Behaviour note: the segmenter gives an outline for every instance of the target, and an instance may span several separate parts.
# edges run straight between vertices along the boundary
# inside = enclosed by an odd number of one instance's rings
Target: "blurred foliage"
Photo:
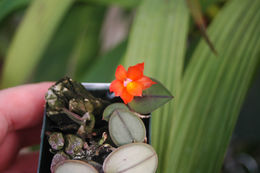
[[[259,68],[260,46],[260,1],[230,0],[200,0],[196,1],[170,0],[64,0],[0,0],[0,53],[1,87],[5,88],[29,82],[52,80],[57,80],[63,76],[68,75],[75,79],[86,82],[110,82],[114,77],[114,70],[119,63],[128,66],[145,61],[145,74],[157,79],[166,85],[175,97],[173,101],[154,113],[152,119],[152,143],[159,156],[159,165],[158,172],[199,172],[203,173],[214,172],[219,173],[227,147],[245,96],[255,73]],[[116,40],[118,44],[108,51],[103,49],[106,30],[104,23],[107,19],[107,14],[111,7],[118,6],[129,18],[133,18],[124,41],[117,38],[117,27],[121,27],[120,23],[116,24],[110,19],[115,31],[115,36],[110,38]],[[226,162],[232,160],[238,164],[237,157],[231,154],[227,156],[222,171],[226,173],[228,169]],[[218,54],[212,52],[214,46]],[[240,158],[250,158],[244,155]]]
[[[17,0],[13,1],[5,0],[1,0],[0,3],[0,22],[7,16],[11,14],[17,10],[23,8],[27,7],[30,3],[33,0]]]
[[[121,59],[125,52],[127,45],[127,41],[122,41],[124,42],[119,43],[116,47],[111,50],[104,55],[100,57],[99,56],[95,62],[94,62],[92,66],[89,67],[89,69],[86,69],[86,73],[83,75],[82,80],[82,81],[101,82],[101,83],[106,82],[111,82],[114,78],[114,71],[110,69],[115,69],[118,64],[120,64]]]
[[[34,74],[34,81],[57,80],[63,77],[64,74],[72,76],[78,80],[91,66],[92,59],[93,59],[98,55],[99,47],[100,47],[99,38],[102,22],[104,15],[106,9],[103,7],[91,5],[92,6],[80,3],[76,3],[70,10],[60,26],[57,30],[55,34],[43,55],[38,65]]]
[[[73,2],[73,0],[66,0],[62,1],[56,0],[47,0],[43,1],[39,0],[35,0],[31,5],[25,15],[24,19],[15,34],[13,41],[12,41],[6,56],[5,63],[3,70],[2,80],[1,87],[7,87],[12,85],[16,85],[25,81],[27,81],[31,78],[32,72],[39,61],[43,52],[45,50],[61,20]]]

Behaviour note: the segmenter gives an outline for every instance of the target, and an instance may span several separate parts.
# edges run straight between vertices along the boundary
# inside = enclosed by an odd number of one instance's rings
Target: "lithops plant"
[[[46,96],[46,112],[48,124],[46,133],[50,147],[50,151],[54,154],[50,167],[51,173],[65,173],[69,172],[80,173],[88,172],[89,173],[123,173],[127,172],[132,173],[137,173],[141,172],[152,173],[156,172],[158,158],[156,153],[152,147],[147,142],[147,130],[143,120],[149,118],[152,111],[169,101],[172,97],[168,90],[161,84],[157,81],[153,81],[146,76],[143,81],[148,81],[152,87],[148,87],[143,91],[144,95],[135,96],[131,96],[132,101],[125,101],[125,97],[121,95],[122,101],[113,102],[106,101],[101,98],[96,98],[81,84],[69,78],[65,77],[50,88]],[[116,95],[118,95],[116,88],[112,88]],[[127,88],[129,81],[129,80],[125,83]],[[141,64],[137,68],[141,70]]]
[[[97,169],[95,169],[92,165],[82,161],[76,160],[66,160],[62,162],[58,163],[54,169],[54,173],[98,173]]]
[[[158,159],[157,155],[153,148],[150,145],[142,143],[134,143],[130,144],[124,145],[118,148],[109,155],[105,160],[103,165],[103,169],[105,173],[150,173],[155,172],[157,167]]]
[[[66,160],[69,160],[70,159],[68,155],[67,155],[62,151],[57,152],[54,156],[53,156],[50,169],[51,171],[51,173],[54,173],[55,167],[60,163]]]
[[[47,133],[49,137],[48,140],[49,144],[53,150],[61,150],[64,146],[64,139],[63,134],[59,132],[55,132],[51,133],[46,132],[46,135]]]
[[[110,117],[115,110],[129,110],[129,108],[127,107],[128,106],[122,103],[114,103],[106,107],[103,113],[103,120],[104,120],[108,121]]]
[[[134,142],[143,142],[146,136],[146,131],[145,126],[143,122],[140,118],[130,111],[126,110],[119,109],[114,111],[109,119],[109,131],[112,141],[118,146],[131,143]]]

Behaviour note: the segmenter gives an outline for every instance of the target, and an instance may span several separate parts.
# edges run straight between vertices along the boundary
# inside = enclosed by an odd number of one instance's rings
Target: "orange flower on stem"
[[[121,65],[119,65],[116,70],[115,75],[116,79],[111,83],[110,88],[110,92],[114,92],[116,96],[120,96],[124,102],[126,104],[132,101],[135,95],[136,96],[142,96],[142,91],[148,88],[157,82],[152,81],[149,77],[143,75],[144,65],[144,63],[140,63],[134,66],[130,66],[126,72],[125,68]]]

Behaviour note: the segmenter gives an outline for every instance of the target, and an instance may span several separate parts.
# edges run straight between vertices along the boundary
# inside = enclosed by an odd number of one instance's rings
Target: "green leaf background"
[[[159,156],[158,172],[167,173],[178,172],[185,173],[194,172],[203,173],[220,172],[224,157],[241,107],[254,76],[259,69],[260,57],[260,1],[230,0],[199,0],[202,8],[201,13],[205,15],[212,6],[217,6],[219,10],[207,26],[207,36],[212,43],[218,54],[214,54],[202,36],[195,38],[192,33],[199,33],[196,28],[190,11],[197,11],[196,6],[188,6],[185,0],[100,0],[96,1],[90,0],[62,0],[0,0],[0,37],[7,20],[11,22],[15,15],[23,13],[14,33],[6,43],[0,38],[0,55],[4,57],[0,59],[3,64],[1,68],[1,87],[6,88],[26,83],[58,79],[65,75],[69,75],[78,80],[86,82],[110,82],[114,77],[115,68],[119,64],[123,64],[127,67],[145,61],[145,75],[153,77],[163,83],[174,95],[174,99],[158,110],[153,113],[151,122],[152,130],[152,143]],[[127,37],[109,50],[102,50],[102,37],[107,11],[114,5],[120,7],[124,14],[133,17]],[[2,52],[2,44],[7,50]]]

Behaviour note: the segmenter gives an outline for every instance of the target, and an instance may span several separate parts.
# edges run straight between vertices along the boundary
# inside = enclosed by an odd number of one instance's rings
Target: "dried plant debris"
[[[140,172],[144,171],[148,173],[152,173],[156,171],[157,163],[157,156],[151,146],[146,144],[146,129],[142,119],[143,117],[147,118],[147,116],[142,116],[138,113],[131,111],[128,106],[122,103],[112,103],[95,97],[81,84],[67,77],[65,77],[50,88],[46,95],[46,113],[48,124],[45,134],[47,135],[50,148],[50,152],[54,154],[50,167],[51,173],[82,172],[100,173],[105,172]],[[118,166],[122,163],[123,161],[124,165]],[[136,152],[136,161],[134,156]],[[145,159],[148,161],[143,161]]]
[[[103,110],[108,103],[100,98],[96,98],[90,93],[86,90],[84,86],[77,82],[67,77],[65,77],[59,81],[49,89],[46,95],[46,113],[49,118],[54,122],[60,130],[71,130],[76,129],[83,124],[91,124],[94,114],[98,118],[97,116],[101,114]]]

